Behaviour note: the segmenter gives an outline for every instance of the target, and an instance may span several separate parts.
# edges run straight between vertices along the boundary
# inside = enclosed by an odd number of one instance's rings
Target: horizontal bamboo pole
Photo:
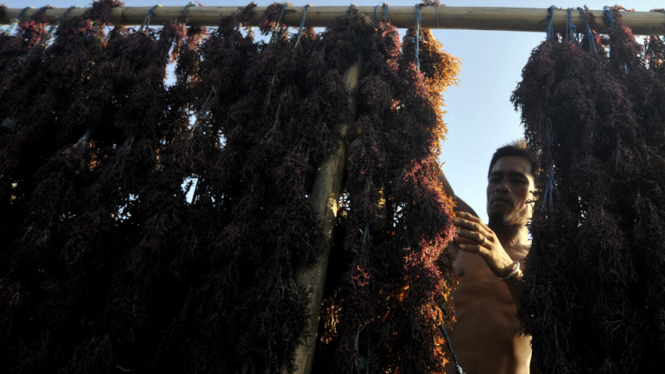
[[[547,9],[539,8],[462,7],[432,6],[421,8],[422,28],[511,31],[544,32],[546,25]],[[665,13],[657,12],[623,12],[624,23],[631,28],[636,35],[665,35]],[[189,25],[206,26],[216,26],[221,16],[226,16],[241,10],[242,6],[207,7],[190,7],[187,12],[190,19]],[[305,22],[306,26],[323,28],[348,11],[349,6],[310,6]],[[124,7],[112,9],[109,19],[113,25],[141,25],[151,7]],[[397,6],[387,8],[390,22],[398,28],[415,28],[414,6]],[[151,21],[151,25],[159,25],[168,22],[182,13],[183,7],[160,7],[155,9]],[[286,10],[282,20],[286,25],[296,27],[301,23],[303,7],[289,6]],[[553,26],[556,33],[565,31],[567,10],[554,10]],[[383,7],[357,6],[358,12],[371,19],[376,8],[376,19],[383,18]],[[7,8],[5,16],[0,18],[0,24],[8,24],[24,9],[18,8]],[[44,13],[52,23],[68,9],[66,8],[48,10]],[[609,27],[602,19],[603,10],[592,10],[599,24],[599,32],[606,32]],[[579,11],[573,10],[572,19],[579,31],[583,30],[582,20]],[[248,24],[254,27],[267,7],[256,7],[256,14]],[[82,14],[86,9],[72,9],[68,17]],[[26,10],[23,19],[30,17],[37,9]]]

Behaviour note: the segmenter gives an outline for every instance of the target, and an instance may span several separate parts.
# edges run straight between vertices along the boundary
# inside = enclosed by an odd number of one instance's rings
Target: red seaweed
[[[602,43],[597,53],[555,36],[535,48],[512,98],[516,108],[521,109],[528,144],[540,155],[541,172],[537,179],[538,196],[531,227],[533,242],[526,264],[528,270],[525,274],[518,313],[526,333],[531,334],[536,369],[543,373],[642,373],[657,371],[664,364],[661,353],[665,342],[663,331],[665,276],[663,195],[660,187],[665,179],[663,163],[663,81],[659,69],[658,55],[663,48],[660,39],[650,38],[650,50],[646,55],[624,23],[617,8],[608,10],[614,25],[607,37],[596,36],[596,42]]]

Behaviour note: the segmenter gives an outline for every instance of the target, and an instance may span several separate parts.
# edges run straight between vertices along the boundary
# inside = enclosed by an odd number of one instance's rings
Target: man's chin
[[[491,211],[493,212],[489,212],[489,226],[503,226],[508,225],[510,224],[508,215],[504,214],[503,212],[497,211]]]

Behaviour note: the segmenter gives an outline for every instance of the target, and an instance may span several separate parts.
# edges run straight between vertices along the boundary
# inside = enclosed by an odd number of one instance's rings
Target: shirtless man
[[[447,248],[455,258],[454,264],[460,278],[458,287],[452,294],[455,305],[457,321],[449,333],[452,347],[465,374],[528,374],[531,357],[530,336],[520,336],[520,323],[516,316],[517,307],[515,301],[524,266],[524,259],[530,248],[527,225],[532,215],[532,192],[534,188],[534,173],[537,169],[522,141],[498,149],[492,158],[488,175],[487,199],[488,225],[484,224],[470,207],[455,195],[444,175],[440,177],[446,192],[457,201],[457,217],[454,221],[458,238]],[[447,365],[447,374],[455,374],[455,366],[452,362]]]

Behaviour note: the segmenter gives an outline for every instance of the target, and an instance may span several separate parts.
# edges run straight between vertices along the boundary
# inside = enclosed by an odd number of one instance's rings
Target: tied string
[[[417,71],[420,71],[419,44],[419,43],[421,36],[420,37],[421,21],[422,17],[420,11],[420,4],[416,4],[415,7],[416,30],[415,45],[415,55]]]
[[[139,32],[143,32],[149,26],[151,18],[154,14],[154,10],[159,7],[163,7],[162,6],[161,4],[157,4],[152,7],[151,8],[147,14],[140,28],[139,27]],[[189,5],[190,4],[186,5],[189,6]]]
[[[577,7],[578,11],[579,11],[583,21],[585,27],[587,39],[589,40],[589,44],[590,48],[593,52],[597,54],[597,50],[594,39],[594,35],[588,23],[585,11],[582,7]]]
[[[547,205],[549,213],[550,212],[554,211],[553,191],[555,187],[554,178],[554,174],[553,163],[551,155],[551,148],[554,144],[554,137],[552,128],[552,124],[550,118],[547,118],[545,125],[546,135],[546,139],[547,153],[550,163],[548,170],[548,178],[545,190],[543,196],[543,203],[541,207],[541,211],[543,211]]]
[[[12,20],[7,30],[6,29],[4,33],[11,34],[16,25],[18,24],[25,14],[28,9],[34,9],[34,7],[25,7],[17,16],[16,18],[12,19]]]
[[[576,26],[572,21],[572,12],[573,8],[568,8],[567,11],[567,16],[566,37],[571,43],[575,43],[579,46],[580,42],[578,37],[578,33],[576,27]]]
[[[546,29],[546,39],[550,39],[553,35],[553,16],[554,6],[550,6],[548,9],[548,14],[547,18],[548,22],[548,25]]]

